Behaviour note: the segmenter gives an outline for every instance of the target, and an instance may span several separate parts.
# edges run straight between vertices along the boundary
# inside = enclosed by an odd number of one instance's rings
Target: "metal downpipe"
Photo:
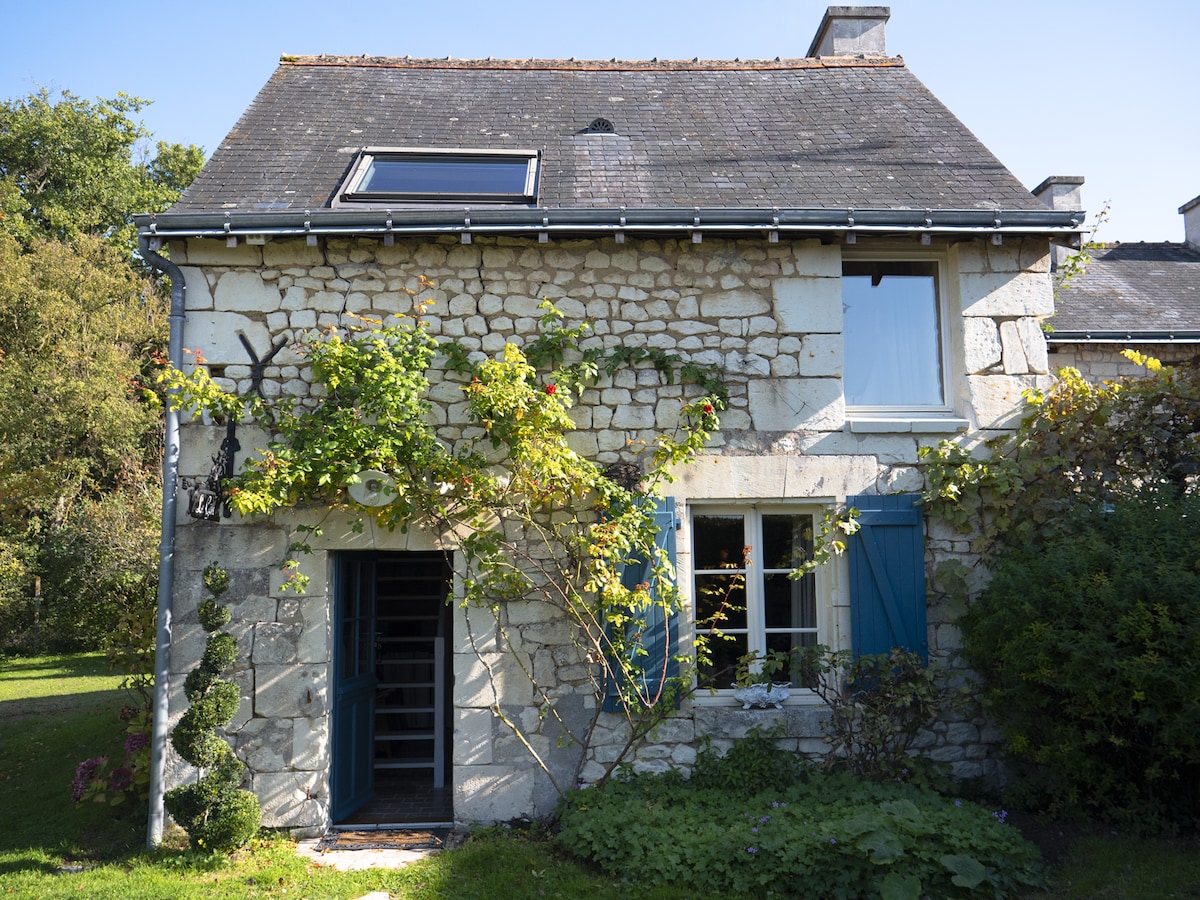
[[[172,628],[172,605],[180,440],[180,414],[168,404],[165,419],[161,537],[159,548],[160,555],[151,747],[150,794],[146,847],[152,849],[161,843],[164,827],[164,806],[167,733],[169,706],[170,650]],[[138,240],[139,252],[150,265],[171,278],[171,300],[169,318],[169,362],[176,369],[182,368],[186,288],[185,277],[177,265],[150,249],[148,235],[140,234]]]

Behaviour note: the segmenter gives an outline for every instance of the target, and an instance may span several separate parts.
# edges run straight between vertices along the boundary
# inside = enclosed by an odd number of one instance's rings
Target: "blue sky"
[[[254,0],[142,5],[106,0],[0,0],[0,99],[17,98],[44,86],[92,98],[124,92],[154,101],[142,117],[158,139],[200,144],[211,154],[273,71],[281,54],[347,54],[519,58],[772,58],[804,55],[828,3],[824,0],[563,0],[525,4],[470,0],[372,3]],[[1200,193],[1200,5],[1196,0],[1068,3],[1051,0],[893,0],[887,31],[888,52],[903,56],[910,69],[1030,188],[1049,175],[1084,175],[1084,206],[1093,213],[1110,200],[1110,218],[1097,235],[1100,240],[1183,240],[1183,224],[1177,208]]]

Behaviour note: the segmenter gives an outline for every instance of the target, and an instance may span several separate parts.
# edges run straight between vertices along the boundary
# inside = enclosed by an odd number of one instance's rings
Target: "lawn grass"
[[[250,848],[229,858],[208,856],[176,848],[144,849],[146,809],[71,803],[71,780],[78,761],[99,754],[120,755],[123,732],[116,715],[127,700],[100,654],[0,659],[0,900],[69,896],[117,900],[292,897],[350,900],[373,891],[386,891],[395,898],[472,898],[476,900],[519,900],[527,897],[602,900],[668,900],[679,895],[668,889],[649,894],[643,887],[625,888],[564,855],[544,839],[498,829],[478,830],[464,846],[400,869],[341,872],[299,857],[287,837],[266,835]],[[1193,897],[1200,880],[1200,847],[1195,838],[1159,842],[1104,835],[1082,839],[1051,877],[1051,890],[1028,896],[1109,900],[1147,900]],[[691,893],[687,900],[705,900]]]
[[[1052,878],[1052,896],[1074,900],[1178,900],[1200,896],[1200,840],[1195,836],[1168,841],[1119,837],[1093,837],[1080,838]]]

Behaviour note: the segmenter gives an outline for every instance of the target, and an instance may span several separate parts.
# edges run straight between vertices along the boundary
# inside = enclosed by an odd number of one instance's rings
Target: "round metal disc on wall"
[[[394,479],[384,473],[373,470],[365,470],[358,473],[359,482],[348,485],[348,492],[351,498],[358,504],[369,507],[378,507],[390,504],[396,499],[397,493]]]

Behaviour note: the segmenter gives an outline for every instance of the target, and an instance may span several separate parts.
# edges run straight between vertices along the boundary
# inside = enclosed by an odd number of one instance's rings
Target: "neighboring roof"
[[[228,212],[230,220],[274,221],[264,213],[312,210],[313,221],[340,222],[329,203],[359,150],[367,146],[538,150],[543,153],[537,210],[652,210],[707,210],[836,209],[843,224],[849,208],[916,212],[895,218],[924,225],[958,222],[1078,231],[1083,214],[1048,210],[894,57],[845,57],[759,61],[417,60],[403,57],[286,57],[175,207],[157,222],[203,222],[194,215]],[[616,134],[586,133],[597,117],[611,120]],[[431,218],[427,203],[408,219]],[[940,211],[966,211],[969,215],[940,215]],[[508,208],[516,220],[524,208]]]
[[[1055,316],[1049,321],[1054,330],[1048,337],[1051,342],[1152,342],[1200,340],[1200,250],[1187,243],[1119,243],[1103,245],[1089,251],[1091,258],[1084,271],[1058,293]]]

